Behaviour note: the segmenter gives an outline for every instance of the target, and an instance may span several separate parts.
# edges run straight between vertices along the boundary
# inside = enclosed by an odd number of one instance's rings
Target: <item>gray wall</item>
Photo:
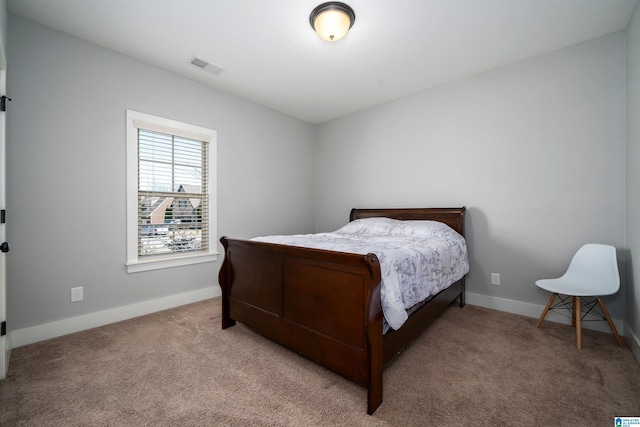
[[[215,129],[218,133],[218,234],[244,237],[275,232],[282,233],[311,232],[314,226],[313,181],[313,126],[95,45],[20,18],[9,15],[8,90],[13,100],[7,115],[8,238],[12,249],[8,257],[8,324],[15,330],[84,314],[216,285],[220,262],[131,274],[125,272],[126,231],[125,226],[125,110],[130,109]],[[70,304],[70,287],[84,286],[84,302]]]
[[[627,322],[636,336],[640,338],[640,262],[638,258],[640,254],[640,206],[640,148],[640,100],[640,7],[636,6],[627,30],[627,133],[628,149],[626,166],[627,174],[627,244],[630,262],[628,266],[627,311]],[[636,357],[640,361],[640,353]]]
[[[631,122],[625,130],[625,73],[638,70],[637,61],[625,68],[625,33],[614,34],[442,87],[315,127],[138,61],[11,15],[8,39],[9,70],[8,83],[12,101],[8,119],[8,235],[13,247],[8,260],[8,317],[13,330],[214,285],[219,263],[132,274],[125,274],[125,110],[129,108],[218,130],[218,234],[237,237],[332,230],[344,224],[352,207],[393,206],[468,206],[467,226],[472,265],[468,283],[469,292],[542,305],[548,296],[533,285],[535,279],[560,275],[578,246],[593,240],[625,248],[625,213],[631,218],[640,208],[625,205],[625,137],[629,131],[629,149],[639,151],[638,130]],[[635,299],[631,288],[606,301],[614,317],[625,319],[624,293]],[[85,286],[85,302],[70,304],[69,288]],[[629,170],[627,196],[637,190],[637,180]],[[489,285],[489,273],[501,273],[502,286]],[[638,90],[628,103],[637,116]],[[638,313],[638,301],[632,298],[625,309]],[[635,330],[639,331],[637,314],[631,314]],[[640,245],[640,226],[637,231],[634,246]]]
[[[2,38],[1,42],[2,44],[1,48],[5,55],[6,60],[7,38],[7,33],[8,11],[7,0],[0,0],[0,34]],[[7,64],[0,64],[4,67]]]
[[[351,207],[468,206],[467,233],[472,269],[467,282],[469,292],[535,304],[544,304],[550,295],[534,286],[535,279],[560,276],[576,250],[586,242],[601,242],[625,249],[625,33],[616,33],[362,112],[319,125],[317,129],[316,162],[316,231],[332,230],[344,223]],[[625,319],[624,291],[606,301],[612,317]],[[490,273],[501,273],[501,286],[490,285]]]

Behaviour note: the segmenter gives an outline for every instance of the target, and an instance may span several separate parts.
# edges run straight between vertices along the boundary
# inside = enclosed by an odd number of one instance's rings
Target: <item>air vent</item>
[[[206,71],[216,76],[220,76],[219,75],[226,70],[225,69],[214,64],[212,64],[200,58],[194,56],[187,62],[190,64],[198,68]]]

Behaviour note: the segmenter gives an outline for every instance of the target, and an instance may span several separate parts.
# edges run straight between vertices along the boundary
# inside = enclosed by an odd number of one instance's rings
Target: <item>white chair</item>
[[[580,248],[574,256],[565,274],[559,278],[538,280],[534,283],[539,287],[552,293],[550,298],[536,325],[538,329],[550,309],[567,309],[571,314],[572,324],[576,329],[578,350],[582,345],[582,321],[586,315],[592,312],[597,304],[600,308],[602,313],[598,313],[600,320],[607,320],[614,336],[620,347],[624,347],[624,343],[618,333],[600,296],[611,295],[619,291],[620,281],[615,247],[601,244],[586,244]],[[581,301],[581,297],[593,297],[596,299],[589,302]],[[552,306],[557,296],[560,301]]]

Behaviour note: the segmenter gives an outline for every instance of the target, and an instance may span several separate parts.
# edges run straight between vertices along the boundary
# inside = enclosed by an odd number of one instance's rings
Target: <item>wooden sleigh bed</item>
[[[383,400],[383,367],[413,340],[456,300],[464,307],[464,277],[436,295],[411,315],[402,327],[383,334],[383,316],[380,297],[381,287],[381,272],[378,259],[375,254],[362,255],[222,237],[225,256],[218,278],[222,289],[222,329],[234,326],[236,321],[367,388],[368,414],[373,414]],[[349,221],[363,218],[384,217],[402,220],[433,220],[443,222],[464,236],[464,222],[465,208],[352,209]]]

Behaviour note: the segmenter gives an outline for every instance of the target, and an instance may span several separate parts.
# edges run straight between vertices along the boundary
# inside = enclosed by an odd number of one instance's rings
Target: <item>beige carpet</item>
[[[614,426],[614,416],[640,416],[640,367],[628,349],[620,349],[611,335],[585,330],[582,351],[577,351],[572,327],[547,322],[538,330],[533,319],[467,305],[463,310],[454,305],[407,350],[387,366],[384,376],[384,402],[373,416],[366,415],[366,390],[259,336],[241,325],[223,331],[220,327],[220,299],[214,299],[15,349],[6,380],[0,382],[0,426],[461,426]]]

